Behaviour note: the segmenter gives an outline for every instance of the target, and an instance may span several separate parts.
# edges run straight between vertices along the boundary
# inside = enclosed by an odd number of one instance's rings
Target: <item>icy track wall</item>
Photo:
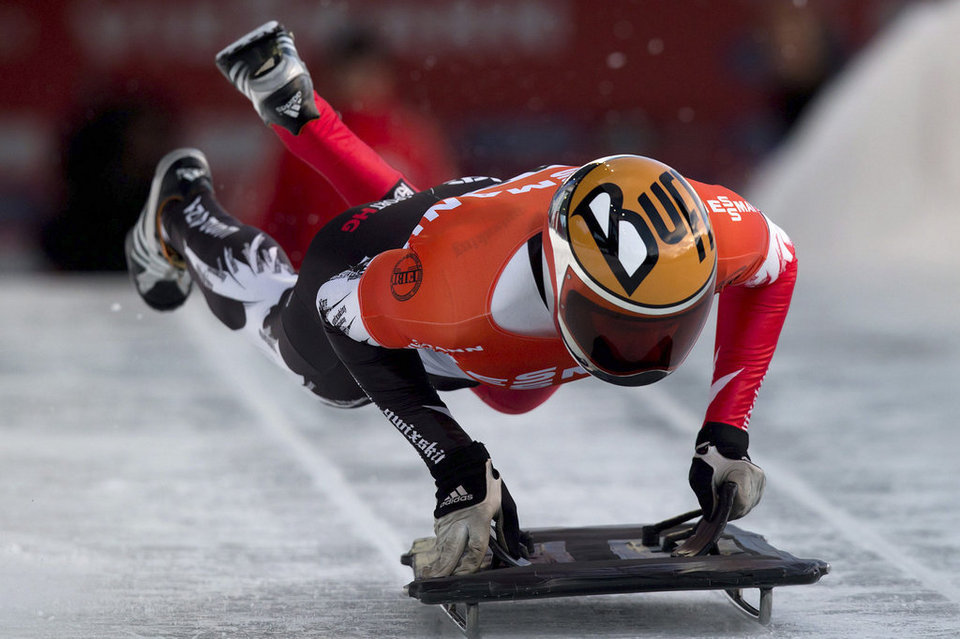
[[[960,319],[956,303],[946,304],[943,296],[960,299],[960,39],[960,2],[918,4],[906,12],[833,82],[813,104],[800,125],[747,189],[749,198],[789,232],[799,249],[802,282],[866,293],[875,308],[898,301],[897,312],[917,312],[928,303],[943,304],[943,310]]]

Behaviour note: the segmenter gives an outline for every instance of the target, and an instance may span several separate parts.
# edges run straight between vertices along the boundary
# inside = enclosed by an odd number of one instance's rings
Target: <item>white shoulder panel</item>
[[[360,308],[358,290],[361,276],[371,258],[365,258],[361,264],[346,270],[334,276],[320,286],[317,293],[316,304],[319,313],[323,315],[327,321],[355,341],[380,346],[369,334],[363,323]]]
[[[793,243],[784,231],[764,216],[766,222],[770,232],[767,255],[764,261],[753,276],[744,285],[748,287],[761,287],[772,283],[777,280],[781,273],[786,269],[787,265],[795,259]]]

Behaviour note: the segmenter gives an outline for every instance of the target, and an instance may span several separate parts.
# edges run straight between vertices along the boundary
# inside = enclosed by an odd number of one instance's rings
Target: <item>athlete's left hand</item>
[[[741,518],[751,511],[760,501],[765,485],[765,476],[762,469],[751,461],[747,451],[749,440],[746,431],[727,424],[709,422],[700,432],[697,439],[696,450],[689,473],[689,483],[697,496],[705,518],[710,519],[718,503],[718,489],[726,482],[734,482],[738,488],[729,520]]]

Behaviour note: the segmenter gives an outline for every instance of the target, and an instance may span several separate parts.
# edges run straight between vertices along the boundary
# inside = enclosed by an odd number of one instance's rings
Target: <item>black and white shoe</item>
[[[160,209],[170,201],[187,199],[205,190],[213,191],[212,178],[207,160],[201,152],[195,149],[186,148],[173,151],[162,158],[157,166],[147,200],[136,223],[127,234],[125,244],[125,255],[129,273],[136,290],[150,307],[163,311],[175,309],[184,303],[192,289],[192,281],[183,258],[163,242],[159,216]]]
[[[245,35],[219,52],[216,57],[216,64],[225,77],[250,100],[265,123],[282,126],[296,135],[305,123],[319,115],[314,98],[312,80],[293,43],[293,37],[278,21],[270,21]]]

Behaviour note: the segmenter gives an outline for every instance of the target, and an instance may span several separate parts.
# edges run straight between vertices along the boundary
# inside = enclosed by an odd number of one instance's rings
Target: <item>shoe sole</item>
[[[158,310],[170,310],[182,304],[187,294],[181,290],[179,296],[175,293],[177,284],[171,281],[165,282],[162,274],[171,268],[176,268],[165,255],[162,246],[158,247],[151,246],[153,242],[161,242],[157,211],[160,205],[160,194],[163,180],[174,163],[185,158],[198,159],[209,177],[209,165],[203,153],[194,148],[181,148],[168,153],[159,161],[152,180],[147,200],[136,225],[128,233],[125,239],[125,251],[130,275],[135,287],[147,304]],[[148,290],[141,290],[139,279],[145,273],[152,273],[157,279],[155,284]],[[133,256],[142,255],[143,262]],[[136,250],[136,245],[142,246],[142,251]],[[168,294],[163,293],[164,289],[169,289]],[[136,235],[142,236],[137,240]]]
[[[220,51],[216,56],[215,60],[223,73],[228,73],[229,69],[223,69],[221,66],[223,60],[235,54],[244,48],[268,36],[272,36],[282,30],[282,27],[277,20],[271,20],[238,39]]]
[[[160,190],[163,184],[163,179],[174,164],[180,160],[190,157],[198,159],[209,177],[210,173],[210,166],[205,155],[200,150],[191,148],[182,148],[170,152],[163,156],[157,164],[157,168],[153,173],[153,179],[150,183],[150,191],[147,197],[147,202],[140,211],[140,219],[136,222],[145,238],[157,236],[159,242],[163,242],[162,235],[156,210],[160,207]],[[160,253],[165,261],[169,262],[161,246]]]
[[[141,215],[147,214],[144,218],[149,217],[153,218],[152,229],[159,234],[160,230],[157,226],[157,209],[160,204],[159,200],[161,187],[163,180],[169,170],[174,163],[186,157],[194,157],[201,161],[208,176],[210,176],[209,164],[204,154],[196,148],[181,148],[168,153],[159,161],[152,180],[148,198]]]

